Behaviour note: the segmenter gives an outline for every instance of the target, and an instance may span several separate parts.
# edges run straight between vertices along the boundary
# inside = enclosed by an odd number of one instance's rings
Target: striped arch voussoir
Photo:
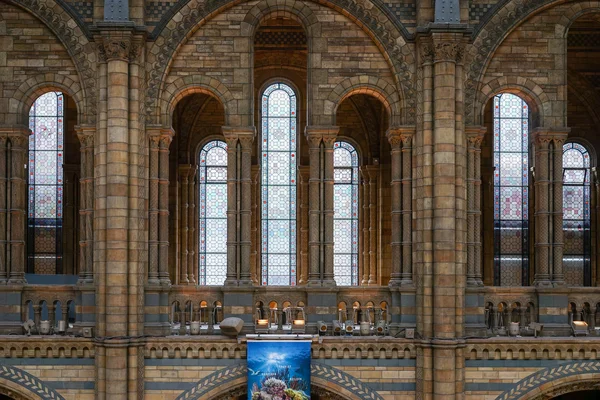
[[[66,400],[57,391],[47,385],[42,381],[34,376],[18,368],[12,366],[2,365],[0,368],[0,383],[4,379],[9,381],[21,388],[22,388],[24,393],[26,392],[45,400]]]

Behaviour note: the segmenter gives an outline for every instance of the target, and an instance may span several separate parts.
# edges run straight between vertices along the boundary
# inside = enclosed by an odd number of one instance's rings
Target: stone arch
[[[10,365],[2,365],[0,368],[0,387],[5,387],[15,392],[25,399],[38,400],[44,399],[65,400],[63,396],[59,394],[56,390],[46,385],[43,381],[23,370]]]
[[[380,0],[375,0],[370,3],[373,7],[367,8],[354,0],[310,0],[338,11],[358,24],[374,41],[390,65],[397,84],[401,87],[407,102],[407,118],[414,119],[414,110],[416,106],[416,99],[413,76],[415,58],[413,50],[406,42],[412,39],[412,35],[393,18]],[[213,15],[239,4],[245,0],[222,0],[207,2],[201,2],[197,0],[181,0],[178,10],[168,14],[170,18],[159,25],[155,30],[156,34],[153,46],[148,52],[148,83],[147,96],[145,102],[146,113],[150,115],[160,97],[164,82],[176,53],[186,40]],[[284,0],[275,0],[280,2],[284,4]]]
[[[320,363],[311,362],[311,383],[318,387],[325,388],[349,400],[383,400],[383,397],[364,383],[352,376],[340,370]],[[243,364],[232,367],[219,370],[199,381],[191,388],[179,395],[176,400],[214,399],[226,392],[244,385],[247,383],[247,364]]]
[[[235,108],[235,100],[232,94],[226,86],[216,79],[202,75],[189,75],[178,79],[166,87],[163,93],[159,107],[157,110],[158,115],[155,114],[154,122],[159,123],[163,126],[171,127],[172,114],[179,100],[188,95],[195,93],[204,93],[216,98],[220,101],[224,108],[226,125],[234,124]]]
[[[465,82],[465,119],[466,125],[473,125],[477,117],[476,93],[486,69],[496,50],[510,33],[533,15],[562,2],[555,0],[507,0],[494,6],[494,14],[479,25],[472,35],[473,43],[466,58],[470,61]],[[600,4],[597,0],[583,5],[585,3],[573,3],[557,23],[557,26],[563,26],[556,32],[559,37],[561,29],[565,35],[571,23],[581,15],[598,9]]]
[[[246,35],[253,38],[260,23],[266,19],[272,17],[285,17],[293,19],[300,23],[306,31],[309,41],[320,33],[320,24],[316,16],[310,8],[306,6],[301,2],[295,2],[291,5],[286,3],[280,4],[276,4],[272,6],[266,0],[262,0],[254,6],[246,15],[242,23],[242,34]]]
[[[485,108],[489,100],[494,96],[502,92],[515,94],[522,98],[529,105],[533,127],[542,126],[547,126],[544,119],[545,111],[550,109],[551,103],[548,97],[540,86],[528,78],[506,77],[499,77],[485,84],[478,93],[476,105],[477,112],[475,124],[483,125]]]
[[[549,394],[556,393],[556,395],[586,388],[590,388],[599,383],[600,379],[600,361],[585,361],[581,362],[573,362],[559,365],[543,369],[521,380],[514,386],[508,389],[499,396],[496,400],[540,400]]]
[[[85,117],[78,122],[83,123],[95,124],[97,91],[95,66],[97,62],[96,46],[87,39],[87,32],[80,21],[74,19],[68,11],[60,4],[53,0],[42,1],[38,0],[8,0],[8,2],[31,13],[43,22],[56,36],[63,45],[72,59],[81,81],[84,101],[79,114]]]
[[[400,98],[394,86],[384,79],[366,75],[359,75],[344,79],[330,93],[325,103],[325,116],[331,119],[331,125],[335,125],[335,121],[337,109],[342,102],[347,98],[356,94],[365,94],[370,95],[382,101],[387,110],[390,117],[390,126],[396,124],[400,124],[401,114],[401,103]]]
[[[14,94],[9,103],[9,108],[14,114],[15,123],[28,126],[29,122],[29,110],[37,98],[43,94],[53,90],[60,91],[70,96],[76,104],[78,115],[78,123],[84,120],[83,112],[85,103],[83,90],[80,84],[68,77],[63,75],[52,73],[40,75],[30,78],[21,84]]]

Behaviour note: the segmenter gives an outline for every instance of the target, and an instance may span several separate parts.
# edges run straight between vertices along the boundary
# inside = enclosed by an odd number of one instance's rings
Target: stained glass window
[[[358,285],[358,156],[356,149],[349,143],[341,141],[334,144],[334,278],[338,286],[351,286]]]
[[[494,241],[494,284],[498,286],[516,286],[527,285],[528,281],[529,247],[528,229],[529,185],[528,179],[529,161],[529,135],[528,116],[529,112],[527,104],[518,96],[508,93],[503,93],[494,97]]]
[[[296,285],[296,131],[297,127],[296,110],[296,95],[292,88],[282,83],[275,83],[267,88],[262,95],[262,173],[261,177],[262,189],[261,201],[262,221],[262,277],[261,281],[263,285]]]
[[[28,273],[49,274],[62,273],[62,236],[63,190],[63,161],[64,149],[63,145],[64,123],[64,95],[59,92],[50,92],[41,96],[34,102],[29,115],[29,123],[32,134],[29,139],[28,178],[28,243]]]
[[[215,140],[207,143],[200,152],[199,169],[199,285],[223,285],[226,279],[227,263],[227,147],[225,142]]]
[[[575,143],[568,143],[563,146],[563,220],[564,244],[563,265],[566,283],[571,286],[591,286],[591,230],[590,207],[590,158],[587,149],[582,145]]]

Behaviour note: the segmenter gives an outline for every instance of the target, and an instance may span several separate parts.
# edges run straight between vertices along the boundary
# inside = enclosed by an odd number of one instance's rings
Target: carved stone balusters
[[[467,154],[467,286],[483,286],[481,264],[481,214],[481,145],[483,141],[486,129],[485,127],[470,127],[466,129],[468,145]]]
[[[94,197],[94,143],[95,127],[89,126],[80,126],[76,128],[78,137],[80,141],[81,163],[80,192],[80,241],[79,245],[80,263],[80,283],[89,283],[93,282],[93,223]]]
[[[7,262],[7,231],[8,203],[9,199],[7,195],[7,170],[5,161],[7,158],[7,134],[0,134],[0,160],[4,160],[0,164],[0,284],[6,281],[8,277]]]
[[[536,241],[535,246],[536,252],[534,285],[538,286],[547,287],[551,286],[549,266],[550,246],[551,248],[549,233],[549,203],[550,185],[548,172],[549,162],[549,147],[552,139],[543,131],[537,129],[534,134],[534,138],[536,149],[535,179],[536,201],[535,213],[536,221]]]

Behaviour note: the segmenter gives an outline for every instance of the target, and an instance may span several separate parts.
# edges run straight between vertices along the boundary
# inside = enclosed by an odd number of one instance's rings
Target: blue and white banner
[[[248,388],[248,400],[310,400],[310,377],[311,341],[247,341]]]

